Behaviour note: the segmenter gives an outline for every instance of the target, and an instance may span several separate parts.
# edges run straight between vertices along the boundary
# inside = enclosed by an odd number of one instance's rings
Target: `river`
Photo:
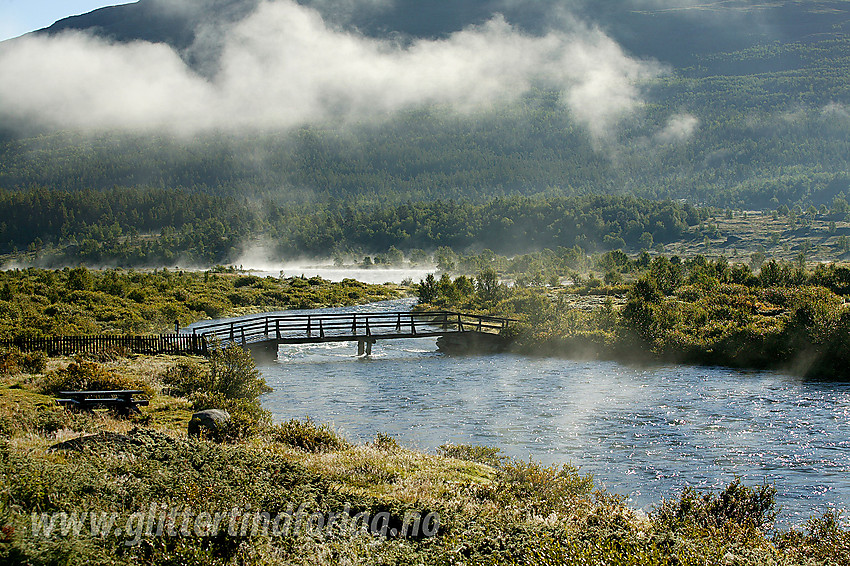
[[[818,383],[774,372],[671,365],[631,367],[617,363],[503,355],[452,357],[437,353],[434,338],[377,342],[371,358],[357,359],[355,343],[281,347],[278,362],[260,368],[273,391],[262,398],[276,421],[309,416],[320,422],[328,422],[353,441],[367,442],[379,432],[389,434],[407,446],[430,452],[443,443],[468,443],[500,447],[506,455],[553,464],[572,464],[593,475],[597,485],[627,496],[630,505],[647,511],[663,497],[675,497],[684,486],[718,490],[738,476],[750,485],[768,482],[777,486],[781,525],[796,525],[829,509],[850,507],[850,383]],[[409,301],[392,301],[336,311],[401,310]]]

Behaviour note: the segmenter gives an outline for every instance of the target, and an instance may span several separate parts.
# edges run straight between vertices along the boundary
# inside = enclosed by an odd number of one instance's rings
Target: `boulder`
[[[230,415],[227,411],[219,409],[208,409],[194,413],[188,425],[188,433],[189,437],[200,437],[214,439],[220,439],[224,435],[225,430],[231,419]]]

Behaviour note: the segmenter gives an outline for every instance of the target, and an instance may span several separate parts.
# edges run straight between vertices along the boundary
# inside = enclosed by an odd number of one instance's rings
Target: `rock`
[[[208,409],[194,413],[188,425],[188,433],[189,437],[201,437],[214,439],[218,439],[222,437],[224,430],[232,418],[227,411],[218,409]]]

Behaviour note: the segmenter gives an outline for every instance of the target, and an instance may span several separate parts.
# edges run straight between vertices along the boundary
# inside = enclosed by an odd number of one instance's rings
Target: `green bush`
[[[522,501],[538,514],[545,516],[555,512],[572,511],[575,501],[593,492],[593,477],[589,474],[581,475],[578,469],[572,466],[545,466],[539,462],[529,461],[509,461],[502,466],[496,492],[500,500],[507,504],[516,500]]]
[[[331,452],[345,449],[349,446],[348,442],[338,434],[327,424],[317,425],[312,419],[308,418],[304,421],[293,419],[269,428],[269,437],[274,441],[304,450],[308,452]]]
[[[261,394],[271,391],[259,372],[249,351],[235,344],[231,344],[224,348],[215,349],[210,356],[210,391],[217,393],[227,399],[242,399],[247,400],[258,399]]]
[[[390,452],[397,450],[399,446],[398,442],[392,437],[384,433],[378,432],[375,439],[372,444],[376,449],[385,451]]]
[[[270,414],[262,408],[259,399],[261,394],[271,391],[256,367],[250,352],[236,345],[232,344],[224,348],[215,349],[210,356],[209,367],[205,375],[194,370],[184,369],[182,373],[186,380],[182,384],[184,388],[194,388],[189,394],[195,410],[212,409],[223,409],[228,411],[232,417],[249,421],[255,426],[265,426],[270,419]],[[182,370],[177,370],[177,380]]]
[[[659,528],[675,531],[687,526],[696,526],[702,528],[722,528],[730,524],[746,528],[757,529],[763,532],[771,529],[777,513],[775,503],[776,488],[767,484],[752,488],[744,485],[737,479],[732,482],[720,493],[701,493],[689,487],[685,489],[678,500],[664,501],[654,514],[654,520]]]
[[[166,386],[168,394],[177,397],[189,397],[196,393],[210,389],[210,373],[196,363],[186,362],[182,362],[165,371],[160,378],[164,386]]]
[[[14,375],[20,373],[38,374],[43,373],[46,368],[47,362],[47,356],[42,352],[22,352],[16,349],[10,349],[8,350],[0,351],[0,375]]]
[[[508,457],[502,454],[500,448],[494,447],[471,445],[462,445],[447,444],[437,447],[438,454],[445,457],[488,465],[492,467],[497,468],[504,464]]]
[[[842,529],[839,515],[834,512],[829,512],[822,516],[810,519],[806,524],[806,532],[792,530],[775,537],[774,543],[781,552],[802,562],[812,560],[819,564],[845,564],[850,553],[850,531]]]

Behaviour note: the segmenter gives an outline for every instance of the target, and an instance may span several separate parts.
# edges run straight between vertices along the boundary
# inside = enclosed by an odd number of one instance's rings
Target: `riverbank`
[[[510,328],[514,351],[526,354],[638,362],[667,362],[754,369],[775,369],[807,377],[840,381],[850,381],[850,266],[820,265],[810,271],[801,266],[767,261],[757,275],[743,264],[730,265],[725,259],[713,261],[700,257],[684,260],[660,256],[641,266],[629,264],[630,281],[607,287],[597,280],[595,285],[512,287],[498,284],[496,274],[483,272],[473,281],[465,277],[426,281],[418,288],[422,308],[444,308],[466,310],[522,320]]]
[[[335,283],[319,278],[279,277],[261,277],[227,269],[199,272],[159,270],[147,271],[112,269],[97,271],[80,267],[72,269],[54,270],[35,269],[0,271],[0,340],[24,336],[102,334],[135,334],[173,332],[176,324],[183,327],[199,320],[278,310],[356,305],[402,297],[408,292],[404,286],[391,284],[375,285],[348,279]]]
[[[206,364],[205,360],[180,357],[118,357],[91,363],[151,392],[151,405],[131,420],[69,413],[54,405],[51,397],[42,394],[51,376],[73,360],[50,359],[44,374],[5,374],[0,391],[0,470],[5,495],[0,508],[0,555],[7,563],[133,563],[164,564],[190,561],[195,564],[328,564],[377,562],[403,564],[606,563],[629,564],[840,564],[850,546],[850,532],[841,529],[832,516],[813,519],[804,530],[777,532],[770,528],[775,509],[772,488],[732,484],[719,494],[685,492],[680,499],[660,503],[649,515],[633,511],[619,498],[596,488],[592,479],[571,467],[505,459],[496,448],[445,445],[434,455],[408,449],[384,434],[365,444],[352,444],[327,426],[300,420],[262,427],[252,434],[224,445],[185,437],[191,399],[169,395],[175,367]],[[89,519],[78,532],[44,534],[44,524],[64,513],[110,518],[121,532],[94,533]],[[51,446],[82,435],[100,434],[73,451],[50,451]],[[391,530],[405,525],[405,518],[426,520],[403,537]],[[222,519],[215,530],[207,524],[218,514]],[[274,518],[283,518],[274,531]]]

